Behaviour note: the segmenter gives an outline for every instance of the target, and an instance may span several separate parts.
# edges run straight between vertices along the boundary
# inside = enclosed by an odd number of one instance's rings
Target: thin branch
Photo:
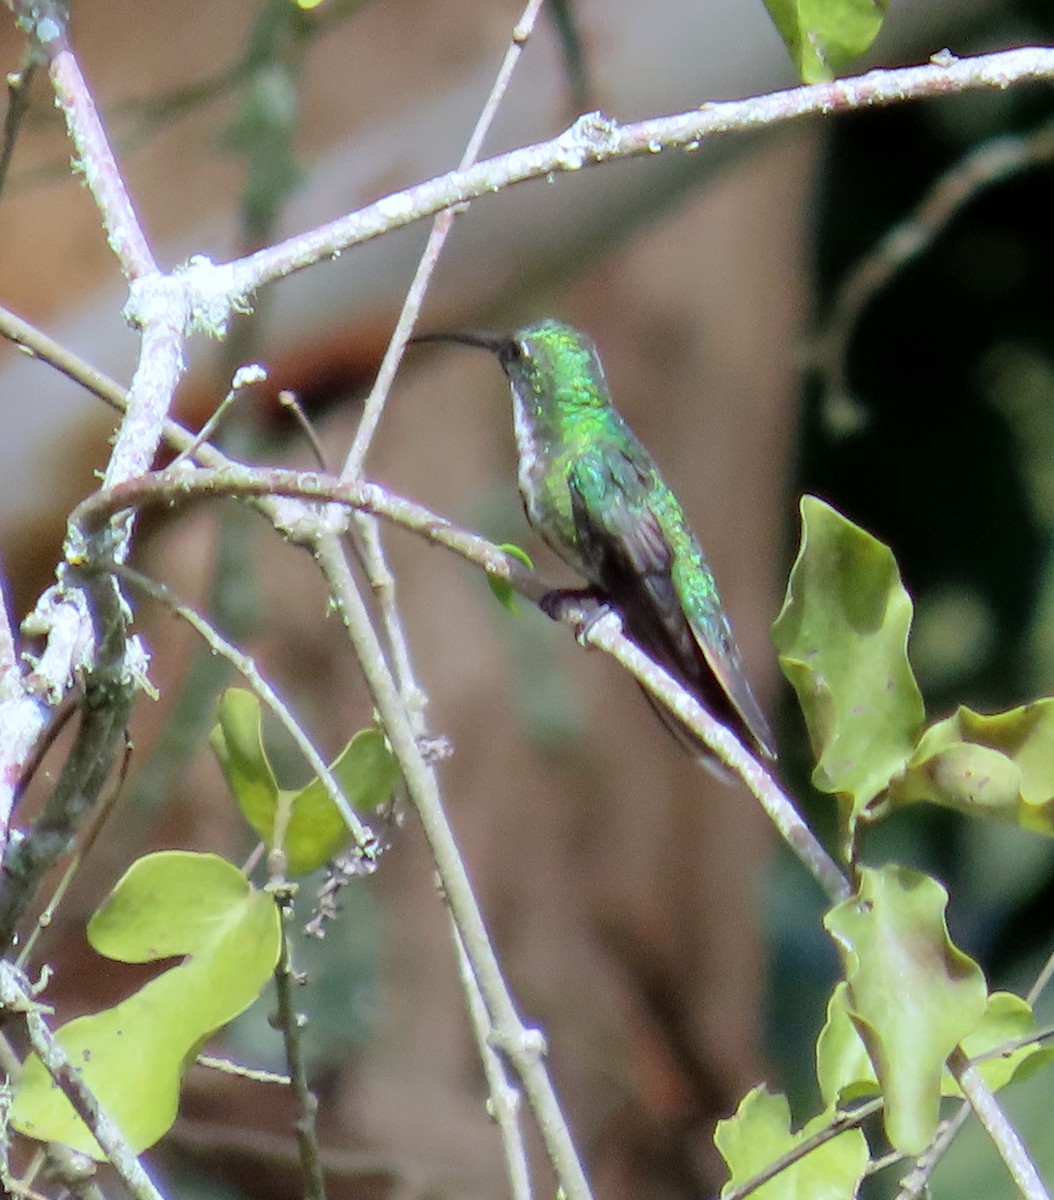
[[[492,1031],[489,1014],[457,927],[453,925],[453,937],[456,950],[459,975],[466,995],[467,1007],[488,1088],[488,1110],[499,1129],[506,1161],[507,1173],[513,1200],[531,1200],[532,1192],[526,1149],[520,1124],[521,1094],[507,1078],[503,1062],[491,1044]]]
[[[1052,950],[1029,990],[1026,1000],[1030,1007],[1034,1007],[1054,976],[1054,950]]]
[[[97,641],[94,668],[86,682],[79,727],[59,778],[25,838],[8,844],[0,877],[0,947],[9,945],[24,912],[46,872],[68,851],[81,820],[99,798],[124,739],[126,725],[143,667],[137,642],[126,638],[127,611],[112,578],[103,573],[74,585],[70,594],[75,600],[53,600],[56,610],[67,605],[67,617],[58,627],[76,643],[84,626],[93,628]],[[56,656],[76,660],[76,649],[58,645]]]
[[[163,1200],[160,1194],[115,1124],[105,1112],[64,1050],[53,1036],[21,978],[7,961],[0,961],[0,1006],[10,1014],[20,1013],[24,1018],[31,1046],[54,1081],[96,1139],[120,1177],[137,1200]]]
[[[16,73],[10,74],[7,79],[8,103],[3,126],[3,142],[0,151],[0,194],[6,183],[16,141],[24,118],[29,108],[31,86],[36,67],[36,60],[31,52],[24,57],[22,68]]]
[[[360,514],[360,518],[352,528],[357,532],[356,548],[376,601],[387,640],[393,669],[408,717],[418,737],[426,736],[425,710],[428,696],[417,680],[412,664],[408,642],[396,602],[395,579],[388,565],[384,552],[377,521],[371,516]]]
[[[983,1079],[978,1068],[972,1065],[960,1048],[956,1048],[949,1057],[948,1066],[977,1117],[997,1150],[1021,1195],[1026,1200],[1049,1200],[1049,1195],[1023,1143]]]
[[[277,1022],[283,1036],[293,1091],[299,1111],[294,1128],[304,1180],[304,1195],[307,1200],[325,1200],[326,1188],[316,1130],[317,1098],[310,1088],[301,1043],[302,1016],[296,1010],[292,992],[296,978],[289,953],[288,925],[291,914],[288,901],[282,906],[282,931],[280,955],[274,974],[277,998]]]
[[[455,218],[455,210],[445,210],[436,217],[363,412],[342,471],[343,479],[360,478],[367,454],[408,341],[417,320],[437,264]],[[395,579],[388,566],[376,520],[364,514],[354,518],[359,534],[355,547],[374,594],[388,642],[394,671],[412,727],[419,738],[426,735],[425,707],[428,699],[414,672],[407,639],[396,602]],[[543,0],[529,0],[517,24],[494,84],[473,131],[458,167],[463,170],[472,165],[477,159],[525,45],[532,32]]]
[[[62,36],[43,45],[49,59],[49,72],[57,103],[63,113],[80,169],[97,205],[108,241],[127,279],[134,280],[157,272],[158,268],[135,212],[86,82],[81,73],[78,62],[66,43],[64,30]]]
[[[300,429],[320,469],[329,473],[329,469],[325,452],[315,428],[308,417],[297,395],[289,390],[282,390],[278,392],[277,403],[291,413]]]
[[[953,1116],[943,1123],[934,1141],[916,1161],[910,1173],[902,1179],[895,1200],[919,1200],[926,1195],[930,1177],[972,1112],[970,1100],[964,1100]],[[1009,1054],[1028,1045],[1044,1040],[1054,1034],[1054,1027],[1049,1026],[1024,1037],[1010,1040],[972,1057],[969,1061],[973,1067],[984,1061]],[[1054,972],[1054,952],[1044,964],[1026,997],[1026,1003],[1034,1007]]]
[[[946,52],[925,65],[870,73],[734,101],[713,102],[680,114],[621,125],[599,113],[586,114],[556,138],[486,160],[465,171],[452,172],[389,195],[357,211],[224,266],[232,277],[233,291],[245,297],[264,285],[378,236],[520,182],[671,149],[694,151],[711,139],[769,128],[808,117],[974,90],[1005,89],[1019,82],[1054,78],[1054,48],[1032,47],[958,60]]]
[[[867,1102],[854,1110],[837,1113],[828,1124],[800,1142],[765,1166],[763,1170],[729,1192],[722,1194],[722,1200],[745,1200],[778,1175],[798,1162],[817,1149],[849,1130],[860,1127],[866,1119],[882,1110],[883,1100],[878,1098]]]
[[[31,356],[54,367],[63,374],[117,410],[123,412],[127,410],[127,390],[50,337],[6,308],[0,307],[0,335],[19,346]]]
[[[289,1075],[262,1069],[246,1067],[229,1059],[200,1053],[195,1060],[196,1065],[209,1070],[214,1070],[221,1074],[284,1087],[290,1086],[292,1081]]]
[[[620,620],[612,613],[587,627],[582,640],[603,650],[623,665],[650,694],[658,699],[706,745],[709,750],[741,779],[759,802],[787,844],[834,904],[851,896],[850,884],[770,773],[744,746],[734,733],[714,717],[669,674],[622,634]]]
[[[336,539],[325,535],[315,545],[315,555],[356,654],[429,845],[444,894],[489,1013],[494,1032],[492,1044],[506,1056],[521,1079],[551,1163],[568,1200],[589,1200],[591,1193],[572,1138],[544,1062],[545,1042],[539,1031],[526,1028],[520,1020],[493,949],[456,842],[444,812],[435,771],[423,753],[409,721],[362,598]]]
[[[52,925],[55,915],[84,859],[88,855],[113,811],[125,783],[131,750],[131,743],[127,741],[119,778],[106,799],[93,810],[91,820],[79,846],[74,850],[61,877],[39,915],[30,934],[22,943],[15,961],[17,969],[24,970],[43,931]],[[71,716],[75,708],[71,703],[67,711]],[[53,724],[63,725],[65,721],[57,721]]]
[[[333,477],[314,472],[230,464],[222,469],[201,468],[150,472],[90,496],[72,511],[69,523],[88,537],[114,514],[125,509],[183,505],[193,499],[232,497],[251,499],[280,497],[337,504],[377,515],[463,556],[498,578],[510,581],[525,598],[537,602],[545,593],[545,585],[529,570],[484,538],[463,531],[447,519],[421,505],[396,496],[374,483],[338,483]]]
[[[167,587],[130,567],[122,565],[115,568],[120,577],[164,605],[190,625],[214,652],[229,661],[247,682],[252,690],[268,707],[294,741],[344,820],[355,841],[360,853],[366,861],[373,861],[379,852],[378,839],[361,821],[344,795],[339,783],[285,703],[261,674],[253,659],[226,640],[211,624],[191,607],[178,600]]]
[[[937,1135],[931,1144],[916,1161],[912,1169],[900,1182],[900,1188],[894,1200],[920,1200],[928,1195],[929,1179],[936,1166],[947,1151],[973,1111],[969,1101],[963,1101],[959,1108],[951,1118],[941,1123]]]
[[[342,479],[358,479],[362,474],[366,457],[392,384],[417,319],[441,252],[455,220],[456,211],[448,208],[436,217],[372,389],[366,400],[354,440],[341,472]],[[496,79],[457,169],[463,172],[476,163],[485,138],[507,89],[524,47],[533,29],[544,0],[529,0],[516,26]]]
[[[195,496],[239,495],[245,497],[275,495],[336,502],[383,517],[444,546],[480,566],[491,575],[509,582],[522,596],[537,603],[550,589],[546,582],[485,539],[463,531],[435,513],[368,483],[337,483],[316,473],[234,467],[224,471],[201,470],[153,473],[88,498],[70,516],[71,525],[89,531],[117,510],[153,504],[180,504]],[[740,776],[765,809],[786,841],[834,903],[851,894],[848,882],[772,777],[735,737],[669,676],[606,620],[597,621],[586,633],[586,640],[611,654],[702,739],[718,758]],[[566,614],[570,624],[576,624],[575,613]]]

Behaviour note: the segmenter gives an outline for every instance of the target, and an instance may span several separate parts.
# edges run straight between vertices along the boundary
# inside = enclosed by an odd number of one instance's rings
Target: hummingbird
[[[557,620],[567,601],[590,600],[614,610],[621,618],[624,633],[717,717],[745,737],[765,758],[774,759],[773,738],[765,717],[750,688],[713,575],[676,496],[664,480],[654,460],[613,405],[598,352],[590,337],[555,319],[545,319],[506,334],[472,332],[422,335],[414,341],[444,340],[493,351],[511,385],[520,493],[529,524],[561,558],[590,584],[586,589],[560,589],[544,596],[540,607]],[[696,754],[706,750],[682,723],[649,696],[665,725]]]

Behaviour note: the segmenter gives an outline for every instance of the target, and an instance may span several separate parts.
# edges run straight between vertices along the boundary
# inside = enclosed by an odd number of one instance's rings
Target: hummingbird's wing
[[[567,478],[579,558],[591,582],[603,589],[622,618],[625,632],[696,695],[712,712],[744,731],[767,757],[774,757],[769,726],[750,688],[709,570],[675,498],[662,482],[646,450],[634,447],[581,455],[569,466]],[[672,522],[677,528],[680,553],[676,552],[665,529]]]

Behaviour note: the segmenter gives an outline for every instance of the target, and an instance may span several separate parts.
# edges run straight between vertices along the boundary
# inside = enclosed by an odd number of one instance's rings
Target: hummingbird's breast
[[[528,413],[526,401],[514,391],[514,425],[518,456],[518,486],[528,521],[554,551],[573,568],[585,574],[577,549],[577,540],[573,521],[571,492],[568,483],[568,471],[571,463],[580,451],[576,442],[553,429],[536,408]]]

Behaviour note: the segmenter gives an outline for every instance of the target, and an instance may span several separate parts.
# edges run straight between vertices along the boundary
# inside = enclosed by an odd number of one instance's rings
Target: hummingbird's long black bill
[[[499,355],[509,341],[508,334],[479,331],[465,331],[463,332],[441,332],[420,334],[409,339],[410,344],[417,344],[433,342],[447,342],[485,349]]]

